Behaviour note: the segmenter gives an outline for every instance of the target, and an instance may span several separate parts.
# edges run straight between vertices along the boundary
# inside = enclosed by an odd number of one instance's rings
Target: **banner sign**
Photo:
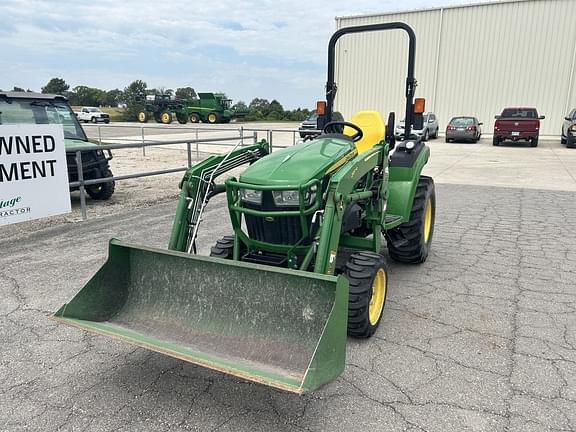
[[[70,212],[71,208],[65,147],[62,125],[49,125],[24,124],[20,125],[0,125],[0,226]]]

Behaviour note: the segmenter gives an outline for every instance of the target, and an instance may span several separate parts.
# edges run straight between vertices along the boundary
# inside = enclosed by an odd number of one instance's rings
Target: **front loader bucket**
[[[81,291],[55,314],[56,319],[85,330],[120,339],[132,344],[215,370],[296,393],[311,391],[336,378],[344,370],[346,338],[348,282],[343,278],[200,256],[127,244],[113,239],[110,243],[108,260]]]

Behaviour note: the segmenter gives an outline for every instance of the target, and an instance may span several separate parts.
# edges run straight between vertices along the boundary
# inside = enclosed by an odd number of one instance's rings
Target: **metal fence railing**
[[[104,142],[99,146],[99,150],[112,150],[138,148],[144,148],[157,146],[176,145],[186,145],[187,161],[187,166],[174,168],[169,168],[160,170],[146,171],[130,174],[109,177],[85,179],[84,171],[82,161],[82,152],[90,151],[94,151],[94,146],[88,145],[75,147],[74,151],[77,171],[78,180],[69,183],[69,188],[78,188],[80,192],[80,204],[82,219],[87,220],[86,205],[86,187],[88,186],[129,179],[181,172],[185,171],[192,166],[192,153],[196,152],[196,160],[200,160],[200,145],[206,145],[228,147],[234,147],[240,140],[242,145],[248,140],[255,143],[258,139],[256,133],[250,137],[237,135],[208,138],[177,140],[147,141],[141,142],[109,144]]]
[[[91,139],[97,141],[101,150],[112,150],[141,148],[143,156],[146,156],[146,148],[157,146],[186,145],[187,166],[167,169],[148,171],[110,177],[85,179],[84,171],[82,167],[82,152],[94,150],[94,146],[75,147],[75,152],[78,180],[70,183],[70,188],[78,188],[80,192],[80,208],[83,221],[87,219],[86,204],[86,187],[109,182],[181,172],[185,171],[192,166],[194,153],[196,161],[201,160],[201,153],[214,153],[218,147],[222,147],[222,151],[226,151],[226,147],[232,147],[240,141],[241,145],[252,144],[264,138],[269,144],[271,150],[287,147],[297,144],[302,137],[298,129],[286,128],[275,129],[235,127],[219,125],[215,127],[204,127],[200,126],[188,127],[179,125],[175,127],[164,125],[151,126],[145,125],[118,125],[110,124],[104,125],[97,124],[84,126],[90,133]],[[113,135],[108,133],[110,129],[123,129],[127,131],[126,136],[118,136],[117,130]],[[168,132],[168,136],[175,134],[180,135],[178,139],[167,139],[162,132]],[[305,134],[318,134],[317,130],[306,130]],[[201,152],[201,146],[211,146]]]

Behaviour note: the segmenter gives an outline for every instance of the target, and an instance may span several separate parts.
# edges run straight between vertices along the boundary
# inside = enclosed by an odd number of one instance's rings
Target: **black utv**
[[[84,180],[109,177],[113,176],[108,163],[113,157],[109,150],[104,151],[96,144],[89,142],[85,133],[64,96],[49,94],[43,94],[27,92],[0,92],[0,124],[63,124],[67,161],[69,182],[78,181],[78,171],[76,161],[76,148],[90,146],[94,150],[82,150],[81,155]],[[92,199],[101,200],[107,200],[113,195],[115,188],[114,180],[109,182],[86,186],[86,191]],[[75,187],[70,190],[79,189]]]

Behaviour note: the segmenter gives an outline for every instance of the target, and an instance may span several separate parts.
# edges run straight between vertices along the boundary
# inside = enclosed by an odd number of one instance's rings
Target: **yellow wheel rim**
[[[145,119],[145,113],[141,112],[140,112],[138,117],[140,122],[143,122]]]
[[[165,113],[162,116],[162,120],[164,123],[168,123],[170,121],[170,117],[169,114]]]
[[[432,206],[430,197],[427,201],[425,209],[424,226],[424,241],[426,244],[429,240],[432,226]]]
[[[216,119],[216,116],[214,114],[210,114],[208,117],[209,122],[211,123],[215,123]]]
[[[382,314],[383,307],[386,294],[386,274],[384,270],[380,268],[377,273],[374,279],[372,287],[372,294],[369,305],[369,320],[372,325],[376,325]]]

